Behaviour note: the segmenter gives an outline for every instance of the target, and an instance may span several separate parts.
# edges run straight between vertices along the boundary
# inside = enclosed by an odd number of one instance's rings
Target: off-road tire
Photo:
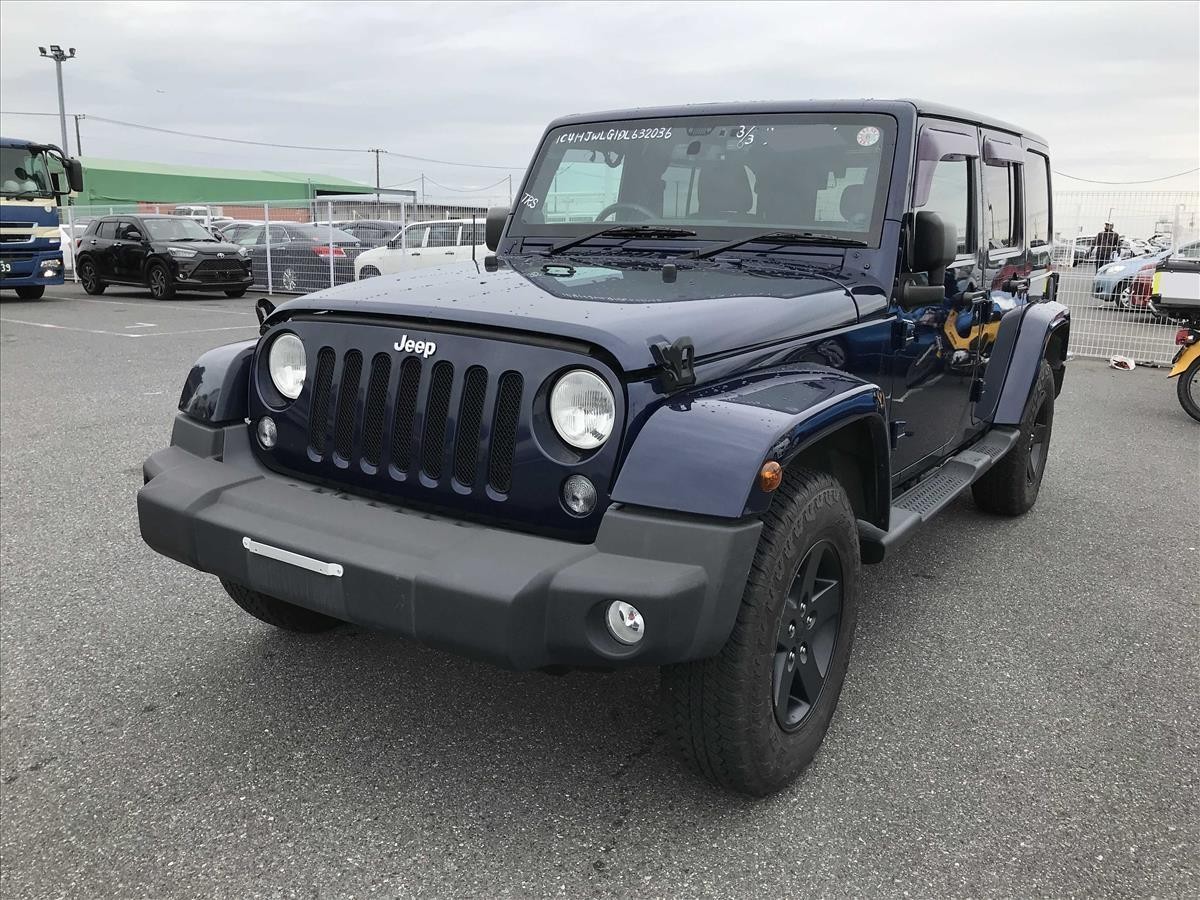
[[[172,299],[175,295],[175,287],[168,269],[162,262],[154,261],[146,269],[146,282],[154,299],[162,301]]]
[[[288,603],[221,578],[222,586],[235,603],[249,614],[266,623],[285,630],[304,633],[318,633],[330,630],[343,623],[338,619]]]
[[[23,300],[34,300],[41,299],[45,291],[45,285],[28,285],[26,286],[20,286],[15,289],[18,297]]]
[[[801,469],[790,470],[763,519],[764,526],[732,632],[719,654],[708,659],[665,666],[661,672],[663,698],[672,748],[694,771],[720,786],[761,797],[786,786],[812,761],[828,729],[841,692],[853,642],[861,568],[855,516],[844,489],[836,479],[823,472]],[[787,732],[778,720],[772,694],[777,635],[784,616],[786,599],[801,562],[821,543],[833,546],[839,558],[842,572],[841,616],[819,696],[795,729]]]
[[[1200,405],[1196,401],[1192,392],[1192,386],[1200,377],[1200,358],[1196,358],[1184,372],[1179,375],[1177,385],[1177,395],[1182,408],[1194,419],[1200,422]]]
[[[78,265],[78,275],[85,292],[90,295],[102,295],[107,286],[100,278],[94,262],[89,258],[83,258]]]
[[[228,290],[224,291],[226,296],[234,299],[243,297],[248,292],[248,288],[239,288],[241,289]]]
[[[1049,363],[1043,359],[1039,365],[1036,383],[1027,402],[1020,426],[1020,435],[1017,442],[1000,461],[971,486],[976,505],[986,512],[1007,516],[1018,516],[1027,512],[1036,502],[1044,474],[1052,433],[1055,396],[1055,379]],[[1040,445],[1040,454],[1035,454],[1035,448]]]

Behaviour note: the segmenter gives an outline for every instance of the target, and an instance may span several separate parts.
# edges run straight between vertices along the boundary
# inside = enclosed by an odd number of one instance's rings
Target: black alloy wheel
[[[841,623],[843,571],[842,562],[834,545],[827,540],[812,547],[799,566],[786,596],[777,633],[771,688],[771,697],[776,718],[781,728],[790,732],[800,727],[819,699],[829,670]]]
[[[86,293],[93,295],[97,295],[103,293],[105,286],[101,281],[94,263],[91,259],[86,258],[79,262],[78,275],[81,283]]]
[[[159,301],[171,298],[174,293],[169,274],[164,266],[160,263],[156,263],[151,266],[148,274],[149,285],[152,296]]]

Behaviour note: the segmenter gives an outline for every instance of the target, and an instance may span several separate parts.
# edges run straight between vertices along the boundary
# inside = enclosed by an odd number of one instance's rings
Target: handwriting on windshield
[[[522,205],[531,210],[536,209],[539,204],[539,198],[536,197],[525,191],[520,201]]]
[[[559,136],[556,143],[584,143],[594,141],[627,141],[664,140],[670,139],[672,135],[672,129],[668,127],[657,127],[653,128],[627,129],[611,129],[596,131],[584,131],[567,133]]]

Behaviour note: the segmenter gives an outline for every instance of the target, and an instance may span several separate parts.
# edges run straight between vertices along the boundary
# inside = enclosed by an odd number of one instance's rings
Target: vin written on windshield
[[[541,146],[517,205],[510,235],[541,235],[567,239],[572,247],[580,236],[601,232],[597,226],[650,226],[645,233],[683,227],[704,239],[737,240],[751,234],[778,231],[821,235],[825,244],[878,245],[895,142],[895,121],[886,115],[825,113],[796,115],[706,116],[565,126],[551,131]]]

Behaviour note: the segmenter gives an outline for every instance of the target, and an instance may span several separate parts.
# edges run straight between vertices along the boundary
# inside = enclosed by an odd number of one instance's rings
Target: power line
[[[154,132],[229,143],[273,148],[325,152],[348,153],[371,153],[376,151],[371,149],[357,148],[339,148],[288,144],[240,139],[189,132],[130,122],[92,115],[86,115],[87,120]],[[402,159],[456,167],[508,171],[523,171],[525,166],[506,166],[452,161],[381,150],[384,154]],[[15,115],[46,116],[58,114],[47,113],[11,111],[2,111],[0,114]]]
[[[494,183],[480,187],[457,188],[441,184],[426,175],[426,181],[431,184],[442,189],[456,192],[467,193],[477,192],[496,187],[507,182],[507,178],[501,179]]]
[[[1200,171],[1200,167],[1197,167],[1175,174],[1147,180],[1127,181],[1106,181],[1083,178],[1054,170],[1055,174],[1064,177],[1088,183],[1110,185],[1129,185],[1154,183],[1172,179],[1191,174]]]

